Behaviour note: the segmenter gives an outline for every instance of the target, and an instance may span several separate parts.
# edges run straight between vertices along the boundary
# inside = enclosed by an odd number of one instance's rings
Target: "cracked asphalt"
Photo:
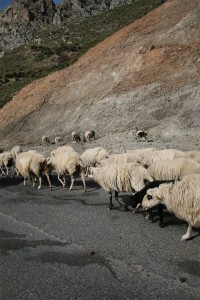
[[[126,212],[119,208],[116,202],[113,210],[108,210],[108,194],[92,181],[87,180],[88,193],[84,193],[81,180],[76,178],[73,191],[61,187],[55,177],[53,177],[54,188],[51,192],[44,183],[41,190],[32,187],[29,181],[28,186],[24,186],[20,178],[4,177],[0,176],[0,202],[1,226],[0,230],[1,268],[0,274],[1,278],[0,295],[3,300],[62,299],[169,299],[195,300],[200,299],[200,239],[199,230],[194,230],[192,239],[186,242],[181,242],[181,237],[186,231],[186,226],[183,222],[168,214],[164,218],[166,226],[161,229],[156,221],[152,223],[141,214],[134,214],[130,211]],[[129,195],[122,193],[119,200],[126,202]]]

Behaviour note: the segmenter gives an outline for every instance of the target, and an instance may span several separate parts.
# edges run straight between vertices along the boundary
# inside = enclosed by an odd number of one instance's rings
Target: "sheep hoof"
[[[41,189],[40,185],[38,188],[39,189]]]
[[[190,238],[191,237],[187,235],[183,235],[181,239],[181,241],[188,241],[186,240]]]

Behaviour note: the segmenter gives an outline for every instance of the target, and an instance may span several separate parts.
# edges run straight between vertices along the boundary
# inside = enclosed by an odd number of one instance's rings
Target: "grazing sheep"
[[[110,200],[109,209],[112,209],[113,205],[112,200],[112,191],[115,191],[118,195],[118,192],[127,192],[134,193],[141,190],[148,182],[153,180],[148,174],[146,169],[141,166],[138,166],[133,163],[129,163],[125,164],[114,164],[109,166],[105,165],[104,167],[100,168],[90,167],[90,173],[89,177],[95,181],[105,190],[109,192],[109,198]]]
[[[192,150],[194,151],[186,151],[185,153],[185,157],[188,158],[192,159],[199,163],[200,163],[200,151],[196,150]]]
[[[95,132],[93,131],[86,131],[84,134],[84,136],[83,141],[86,142],[88,141],[89,142],[95,139]]]
[[[169,160],[169,159],[157,161],[150,165],[151,166],[147,169],[150,176],[155,180],[179,180],[183,178],[183,176],[200,173],[200,164],[199,164],[191,159],[183,158],[177,158],[175,159]]]
[[[71,134],[72,138],[72,140],[76,142],[80,142],[81,140],[80,134],[75,131],[74,130]]]
[[[60,153],[67,152],[71,151],[69,152],[75,152],[73,148],[70,146],[66,146],[68,145],[64,146],[63,146],[56,149],[51,152],[51,157],[56,155]]]
[[[192,226],[196,227],[200,227],[200,174],[193,174],[184,177],[181,181],[176,182],[173,184],[162,184],[157,188],[147,190],[147,195],[143,198],[142,205],[145,209],[160,204],[165,204],[168,210],[173,213],[179,218],[188,222],[188,228],[186,233],[182,236],[181,240],[186,240],[190,238],[192,231]]]
[[[35,185],[35,179],[38,178],[39,182],[38,190],[39,189],[41,189],[42,181],[42,172],[44,171],[45,174],[50,187],[51,188],[52,188],[51,183],[49,177],[49,171],[47,167],[47,160],[42,154],[31,152],[22,152],[17,156],[16,161],[16,167],[19,173],[23,176],[24,180],[24,185],[26,185],[26,183],[27,177],[31,177],[31,179],[33,182],[33,188]]]
[[[42,143],[44,143],[48,145],[50,144],[50,140],[48,136],[43,136],[42,139]]]
[[[58,136],[58,137],[55,138],[55,143],[56,145],[62,142],[63,140],[63,138]]]
[[[101,147],[97,147],[89,149],[88,149],[81,155],[81,159],[83,164],[83,166],[86,170],[86,176],[88,176],[89,167],[93,167],[102,160],[105,159],[106,159],[110,156],[109,155],[105,149]]]
[[[148,190],[160,186],[160,184],[167,183],[173,183],[176,181],[172,180],[169,181],[165,180],[155,180],[157,181],[152,181],[147,184],[143,189],[137,192],[133,195],[131,197],[131,205],[133,209],[133,213],[140,212],[142,211],[139,209],[141,206],[142,201]],[[162,213],[164,205],[160,204],[161,205],[158,205],[159,224],[160,227],[164,227],[163,220],[163,215]],[[152,219],[151,220],[153,223],[153,214],[152,209],[148,209],[148,215],[147,213],[146,218]],[[128,207],[127,208],[128,210]]]
[[[143,140],[147,142],[148,141],[147,138],[147,132],[146,131],[138,130],[136,133],[136,140],[139,141]]]
[[[58,179],[62,184],[64,188],[66,186],[65,175],[69,174],[71,178],[71,184],[69,189],[72,190],[74,182],[74,176],[79,175],[81,176],[84,187],[84,191],[86,192],[86,187],[83,169],[82,164],[82,162],[79,154],[74,151],[70,151],[66,152],[60,152],[48,159],[48,165],[49,171],[55,170],[58,174]],[[60,175],[64,176],[63,177],[63,180],[61,180]]]
[[[181,151],[174,149],[165,149],[161,150],[157,150],[151,151],[147,153],[144,156],[140,161],[141,164],[146,167],[149,167],[153,162],[166,159],[171,159],[185,157],[185,153]]]
[[[0,153],[0,169],[2,173],[2,175],[7,175],[8,177],[8,168],[12,166],[13,166],[13,157],[10,151],[6,151],[2,153]],[[4,172],[4,168],[6,168],[6,173]]]

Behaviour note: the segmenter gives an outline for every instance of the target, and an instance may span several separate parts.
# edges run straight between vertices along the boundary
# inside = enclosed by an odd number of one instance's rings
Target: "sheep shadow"
[[[0,175],[0,187],[2,188],[6,188],[10,186],[16,186],[20,185],[23,181],[22,177],[17,176],[13,176],[15,177],[9,175],[7,176],[3,175],[5,176]]]

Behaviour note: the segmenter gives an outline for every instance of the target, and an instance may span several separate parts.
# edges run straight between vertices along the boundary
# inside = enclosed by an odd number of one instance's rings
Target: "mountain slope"
[[[21,140],[25,143],[35,142],[39,140],[42,135],[46,134],[52,137],[58,134],[63,136],[67,135],[73,130],[86,130],[91,128],[98,132],[99,137],[111,133],[129,132],[137,126],[148,130],[151,137],[163,139],[170,136],[185,137],[190,136],[190,142],[197,146],[199,141],[200,89],[199,79],[200,75],[200,63],[199,58],[200,50],[199,1],[169,0],[158,8],[113,35],[89,51],[73,65],[66,69],[52,74],[42,79],[36,81],[22,89],[0,112],[1,125],[0,132],[0,137],[2,144]]]

